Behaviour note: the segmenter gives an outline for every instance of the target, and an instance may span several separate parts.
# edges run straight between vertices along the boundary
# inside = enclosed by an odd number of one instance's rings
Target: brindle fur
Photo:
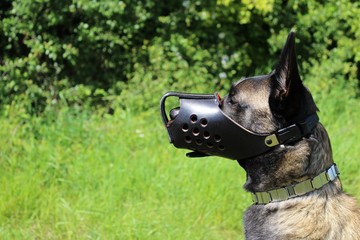
[[[264,205],[253,205],[247,209],[244,218],[245,235],[247,239],[360,239],[360,211],[355,200],[351,197],[342,192],[340,180],[336,180],[313,192],[281,202],[271,203]],[[295,33],[290,33],[281,55],[278,65],[272,74],[244,79],[233,85],[228,95],[224,98],[222,106],[223,111],[240,124],[257,133],[269,133],[275,130],[303,120],[307,116],[316,112],[317,108],[310,93],[302,83],[297,66],[295,50]],[[267,153],[252,159],[239,161],[240,165],[247,171],[247,178],[244,188],[248,191],[267,191],[297,183],[314,177],[328,168],[333,164],[332,152],[329,137],[324,127],[319,123],[315,128],[312,134],[293,144],[282,145]]]

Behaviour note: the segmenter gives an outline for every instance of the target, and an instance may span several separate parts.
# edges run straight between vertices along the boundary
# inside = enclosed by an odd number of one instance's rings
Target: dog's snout
[[[179,107],[175,108],[170,111],[170,116],[171,120],[174,120],[179,113],[180,109]]]

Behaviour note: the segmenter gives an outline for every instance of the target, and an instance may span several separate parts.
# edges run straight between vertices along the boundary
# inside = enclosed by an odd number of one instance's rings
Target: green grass
[[[3,189],[0,199],[0,235],[2,239],[195,239],[242,238],[241,218],[243,210],[251,201],[241,188],[244,174],[234,161],[213,158],[192,160],[185,158],[183,151],[176,150],[168,143],[166,133],[157,112],[155,116],[135,116],[125,112],[112,117],[102,119],[98,117],[82,115],[75,116],[65,111],[53,122],[44,123],[39,119],[33,119],[21,124],[11,119],[1,119],[1,185]]]
[[[161,124],[158,111],[137,115],[122,111],[110,117],[101,117],[84,114],[75,114],[68,110],[64,110],[53,119],[32,118],[20,121],[17,117],[0,119],[0,185],[2,189],[0,196],[0,239],[243,239],[242,214],[251,203],[250,195],[242,189],[245,178],[245,174],[235,161],[218,158],[187,159],[184,155],[186,151],[175,149],[168,141],[165,128]],[[323,110],[332,107],[332,102],[322,101],[320,117],[327,128],[332,139],[335,160],[339,165],[345,190],[360,199],[360,151],[358,145],[360,138],[360,104],[354,100],[341,110],[333,112]]]

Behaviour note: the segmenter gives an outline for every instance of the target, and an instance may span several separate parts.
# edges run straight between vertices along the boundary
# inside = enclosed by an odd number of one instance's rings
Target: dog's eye
[[[227,100],[227,102],[231,105],[240,109],[244,109],[248,108],[248,105],[240,103],[235,100],[231,97],[230,96]]]
[[[229,104],[233,105],[236,104],[236,100],[235,102],[232,97],[229,97],[227,100]]]
[[[246,109],[250,106],[244,104],[238,103],[238,107],[241,109]]]

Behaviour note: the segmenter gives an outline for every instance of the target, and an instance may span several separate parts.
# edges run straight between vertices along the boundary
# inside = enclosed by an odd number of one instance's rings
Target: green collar
[[[274,202],[284,201],[294,197],[301,196],[305,194],[321,188],[323,186],[335,180],[338,176],[340,172],[334,163],[330,168],[311,179],[306,180],[297,184],[292,185],[268,191],[262,192],[253,192],[251,193],[253,201],[253,204],[266,204]]]

